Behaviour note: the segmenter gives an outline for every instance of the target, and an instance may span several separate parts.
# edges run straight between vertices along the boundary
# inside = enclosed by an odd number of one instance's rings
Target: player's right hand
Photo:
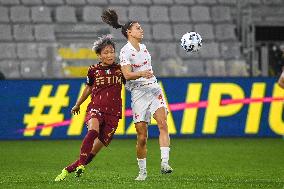
[[[71,110],[71,114],[75,115],[78,114],[76,115],[80,114],[80,106],[75,105]]]
[[[144,70],[146,71],[141,71],[140,73],[142,78],[143,77],[147,79],[151,78],[152,76],[153,78],[153,71],[149,70]]]

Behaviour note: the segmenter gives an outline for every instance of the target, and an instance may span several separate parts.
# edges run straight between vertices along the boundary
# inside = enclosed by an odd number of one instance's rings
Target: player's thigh
[[[156,121],[160,121],[168,119],[167,118],[167,110],[166,108],[162,106],[162,107],[157,108],[157,109],[153,115],[153,117]]]
[[[92,118],[88,120],[88,130],[96,130],[99,134],[100,131],[99,126],[100,124],[98,118],[92,117]]]
[[[146,97],[148,96],[144,96],[134,102],[132,102],[132,107],[133,119],[134,123],[143,122],[150,122],[149,111],[150,102],[151,102],[149,98]]]
[[[112,140],[118,126],[119,121],[119,117],[117,116],[108,115],[104,114],[104,121],[100,126],[99,140],[106,146],[110,145],[109,144]]]
[[[153,117],[156,121],[159,129],[161,132],[161,130],[165,130],[166,132],[167,128],[167,109],[164,107],[159,107],[155,112],[153,116]]]
[[[85,119],[85,122],[88,128],[88,130],[95,130],[99,133],[100,131],[99,126],[100,128],[100,124],[103,122],[103,118],[101,113],[97,111],[91,111],[87,112]]]
[[[156,121],[166,120],[167,114],[168,113],[167,111],[166,102],[161,90],[156,93],[158,94],[153,95],[153,99],[152,102],[150,106],[150,111]]]

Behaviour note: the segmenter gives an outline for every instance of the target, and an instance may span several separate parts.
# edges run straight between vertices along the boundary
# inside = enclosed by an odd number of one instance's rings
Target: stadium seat
[[[185,64],[187,68],[187,73],[189,73],[185,76],[203,76],[205,75],[204,68],[204,61],[203,61],[199,59],[185,59],[184,61],[184,65]]]
[[[66,4],[69,5],[85,5],[86,3],[86,1],[84,0],[66,0]]]
[[[220,50],[221,56],[225,59],[233,59],[231,58],[237,59],[241,58],[240,49],[240,44],[236,42],[232,41],[233,42],[228,42],[220,43]]]
[[[34,40],[33,31],[33,27],[32,25],[24,24],[16,24],[18,25],[14,25],[13,29],[14,33],[14,39],[17,41],[30,41]]]
[[[248,67],[245,61],[243,60],[230,60],[229,62],[228,60],[227,67],[227,71],[228,75],[233,76],[249,76],[249,74],[247,68]]]
[[[89,7],[84,7],[83,12],[83,19],[84,21],[90,23],[88,22],[93,23],[101,23],[101,16],[103,9],[99,7],[93,6],[87,6]]]
[[[211,42],[209,43],[203,43],[202,50],[201,52],[200,50],[201,57],[206,58],[210,58],[208,59],[214,58],[218,58],[220,55],[219,48],[219,44],[215,42]]]
[[[11,7],[10,11],[11,21],[14,22],[20,22],[25,23],[30,22],[31,18],[30,20],[30,11],[28,7],[22,6],[13,6],[15,7]]]
[[[0,4],[5,5],[19,5],[20,4],[20,0],[0,0]]]
[[[198,6],[192,6],[191,9],[191,17],[192,21],[197,22],[203,22],[210,21],[209,8],[206,6],[202,6],[196,5]]]
[[[0,22],[4,22],[5,23],[9,22],[8,8],[4,7],[0,7]]]
[[[144,1],[138,0],[130,0],[131,2],[131,4],[136,5],[151,5],[152,1],[151,3],[151,0],[142,0]]]
[[[56,21],[62,23],[76,23],[77,19],[76,20],[75,9],[74,7],[66,6],[61,6],[56,8]]]
[[[168,8],[165,6],[151,6],[149,9],[149,13],[150,21],[153,22],[167,22],[169,21]]]
[[[31,13],[32,21],[36,23],[50,23],[52,20],[51,15],[51,11],[49,7],[40,6],[36,6],[31,8]]]
[[[193,25],[191,24],[185,23],[181,23],[179,24],[172,24],[173,31],[174,37],[179,43],[181,38],[185,33],[187,33],[189,31],[193,31]]]
[[[178,44],[167,42],[169,43],[167,43],[161,42],[163,43],[159,43],[156,45],[156,49],[160,49],[158,50],[159,54],[159,57],[162,59],[170,58],[173,57],[173,58],[177,56],[177,51],[176,53],[177,45]]]
[[[62,0],[43,0],[44,2],[44,4],[52,6],[59,5],[63,5],[64,3],[64,1]]]
[[[202,37],[203,40],[207,42],[209,40],[213,40],[214,38],[213,28],[213,24],[207,24],[203,23],[205,24],[196,24],[195,27],[194,31],[198,32]]]
[[[230,7],[226,6],[215,6],[211,8],[212,14],[212,18],[213,22],[220,22],[231,21],[231,11]]]
[[[214,60],[210,60],[206,61],[205,65],[206,65],[205,67],[206,75],[211,76],[226,76],[226,71],[225,62],[224,60],[212,59]]]
[[[212,5],[217,3],[217,0],[197,0],[197,3],[200,4]]]
[[[237,0],[218,0],[219,3],[222,4],[232,5],[236,5]]]
[[[42,64],[40,62],[32,60],[25,60],[21,62],[20,71],[23,78],[42,78],[43,76],[43,71]]]
[[[5,78],[13,78],[15,79],[20,78],[22,77],[20,73],[20,65],[21,65],[19,61],[17,60],[3,60],[5,61],[0,61],[0,68],[1,72],[5,75]]]
[[[169,40],[173,39],[172,33],[171,26],[167,24],[159,23],[161,24],[157,24],[153,25],[153,39],[158,40]]]
[[[42,5],[42,0],[21,0],[21,1],[23,5],[32,6]]]
[[[143,6],[139,5],[141,6],[130,6],[129,9],[129,19],[132,20],[139,20],[141,22],[148,22],[149,20],[149,18],[147,14],[147,7]]]
[[[153,2],[153,4],[162,4],[169,5],[173,4],[173,1],[175,0],[152,0]]]
[[[109,0],[110,5],[111,4],[124,5],[129,5],[129,0]]]
[[[194,5],[195,3],[195,1],[193,0],[175,0],[176,3],[180,5]]]
[[[221,40],[219,41],[226,40],[236,40],[236,36],[235,31],[236,26],[233,24],[217,24],[216,27],[216,39]]]
[[[85,1],[89,4],[98,6],[99,5],[108,5],[109,4],[108,1],[104,0],[87,0]]]
[[[172,8],[171,6],[169,10],[170,12],[170,19],[173,23],[178,22],[189,22],[190,20],[189,14],[189,10],[188,7],[184,6],[172,6]]]
[[[0,43],[0,58],[1,60],[8,59],[13,59],[17,58],[16,51],[16,45],[12,43]]]
[[[45,25],[41,24],[43,25],[36,25],[35,28],[35,39],[38,41],[54,41],[55,39],[54,31],[54,27],[51,25]]]
[[[11,26],[7,24],[8,25],[3,24],[0,24],[0,40],[3,41],[8,41],[12,40]]]
[[[17,54],[18,58],[23,59],[27,59],[38,58],[37,47],[36,43],[17,43]]]

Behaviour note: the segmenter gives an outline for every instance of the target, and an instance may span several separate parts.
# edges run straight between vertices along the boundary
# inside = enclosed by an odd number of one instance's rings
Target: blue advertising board
[[[162,88],[168,104],[169,113],[168,116],[168,124],[169,132],[172,137],[281,137],[284,133],[283,106],[284,94],[284,90],[277,86],[275,78],[160,78],[159,83]],[[2,115],[0,121],[0,139],[71,139],[82,138],[86,132],[86,127],[84,126],[85,110],[90,99],[88,99],[81,105],[81,114],[75,116],[70,114],[71,109],[82,92],[84,88],[84,79],[61,79],[59,80],[4,80],[0,81],[0,109]],[[132,119],[130,106],[131,102],[130,93],[123,89],[122,93],[123,105],[123,117],[120,121],[115,137],[120,138],[124,138],[135,137],[136,132]],[[158,137],[158,129],[154,119],[149,125],[149,137]]]

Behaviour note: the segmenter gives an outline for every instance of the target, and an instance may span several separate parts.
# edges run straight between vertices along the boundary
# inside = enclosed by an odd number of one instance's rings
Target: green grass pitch
[[[271,188],[283,188],[284,184],[284,141],[281,139],[238,139],[227,138],[223,139],[171,139],[171,155],[170,162],[175,171],[170,175],[160,175],[160,152],[157,138],[148,141],[148,157],[147,161],[148,177],[145,182],[134,181],[138,171],[135,152],[135,140],[131,139],[124,140],[120,139],[114,139],[112,143],[108,148],[104,148],[91,164],[87,165],[85,174],[79,179],[74,177],[74,174],[70,174],[65,180],[59,183],[54,182],[54,178],[61,172],[62,168],[74,160],[78,157],[81,140],[41,141],[4,141],[0,142],[0,163],[1,167],[0,188],[117,188],[185,188]]]

